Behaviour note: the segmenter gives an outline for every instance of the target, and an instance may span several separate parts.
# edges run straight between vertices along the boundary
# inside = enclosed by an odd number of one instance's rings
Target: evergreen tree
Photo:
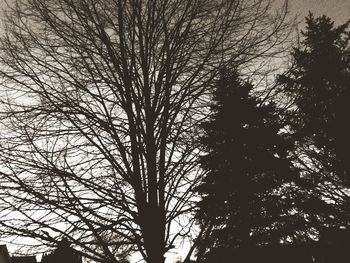
[[[317,224],[325,226],[347,224],[348,219],[347,210],[349,194],[344,189],[349,186],[350,181],[349,156],[348,152],[350,148],[348,137],[350,133],[350,119],[347,115],[350,111],[350,53],[348,23],[336,27],[331,19],[325,16],[315,18],[311,13],[306,18],[306,30],[301,32],[302,40],[297,48],[292,52],[293,66],[289,72],[280,77],[280,81],[283,92],[292,100],[290,129],[296,139],[297,150],[295,154],[299,157],[299,165],[303,170],[301,181],[303,181],[304,192],[309,195],[300,203],[300,207],[308,211]]]
[[[265,245],[279,242],[286,233],[287,229],[291,225],[286,221],[293,221],[299,215],[290,215],[292,195],[284,187],[289,184],[296,173],[288,156],[292,144],[288,136],[283,131],[284,126],[277,108],[273,103],[264,103],[252,95],[252,85],[240,79],[237,73],[226,70],[222,70],[220,79],[214,84],[212,114],[209,120],[203,124],[204,134],[201,141],[208,153],[201,158],[201,163],[207,174],[198,190],[202,197],[199,206],[197,217],[202,227],[206,226],[208,233],[199,250],[207,259],[224,255],[226,251],[231,251],[235,248],[245,249],[255,245]]]
[[[310,13],[306,20],[306,31],[301,32],[303,39],[298,48],[295,48],[292,54],[294,64],[290,73],[281,77],[280,81],[283,85],[283,91],[293,99],[296,107],[294,110],[294,116],[292,124],[293,130],[298,137],[303,143],[310,142],[318,149],[320,161],[322,153],[324,159],[323,164],[334,171],[340,172],[339,162],[343,156],[344,143],[346,143],[345,130],[349,131],[348,127],[349,121],[344,114],[349,107],[347,105],[349,101],[350,83],[350,52],[349,39],[350,35],[347,29],[349,22],[337,27],[336,28],[330,18],[323,16],[316,18]]]

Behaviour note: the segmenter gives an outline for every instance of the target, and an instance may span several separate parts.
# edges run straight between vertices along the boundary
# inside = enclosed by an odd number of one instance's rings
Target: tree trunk
[[[148,263],[164,263],[165,259],[164,255],[165,251],[164,230],[165,224],[164,226],[164,221],[163,216],[158,207],[152,207],[148,206],[144,211],[145,215],[143,218],[142,227],[141,231],[143,232],[144,240],[144,245],[147,256],[146,261]]]

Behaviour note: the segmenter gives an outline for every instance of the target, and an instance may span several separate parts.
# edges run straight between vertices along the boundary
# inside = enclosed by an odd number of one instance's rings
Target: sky
[[[350,17],[350,0],[289,0],[290,11],[292,15],[298,15],[301,20],[307,15],[309,11],[313,12],[316,15],[322,15],[324,14],[330,17],[338,24],[346,22]],[[4,1],[13,2],[15,0],[0,0],[0,10],[6,6]],[[282,3],[285,0],[275,0],[277,3],[280,2]]]
[[[317,14],[325,14],[333,18],[341,23],[345,21],[350,18],[350,0],[289,0],[290,5],[291,9],[291,12],[296,14],[299,13],[301,17],[306,16],[309,10]],[[5,6],[4,1],[12,2],[15,0],[0,0],[0,10]],[[277,2],[282,2],[285,0],[274,0]]]
[[[298,15],[300,19],[303,19],[308,13],[310,11],[316,15],[326,15],[333,19],[337,25],[338,24],[345,23],[350,17],[350,0],[289,0],[290,14]],[[283,0],[276,0],[279,1]]]

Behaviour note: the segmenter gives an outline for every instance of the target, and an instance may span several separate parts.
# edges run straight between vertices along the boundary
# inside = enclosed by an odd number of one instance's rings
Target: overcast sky
[[[295,14],[299,15],[300,20],[307,15],[310,10],[312,12],[316,15],[321,15],[325,14],[334,20],[338,24],[346,22],[350,17],[350,0],[289,0],[291,14]]]
[[[289,0],[291,13],[294,14],[298,14],[300,19],[301,19],[307,15],[309,10],[313,12],[316,15],[320,15],[324,14],[330,17],[338,23],[336,24],[343,23],[349,19],[350,19],[350,0]],[[0,10],[5,6],[5,0],[0,0]],[[277,2],[282,2],[285,0],[274,0]],[[9,3],[15,0],[7,0]]]

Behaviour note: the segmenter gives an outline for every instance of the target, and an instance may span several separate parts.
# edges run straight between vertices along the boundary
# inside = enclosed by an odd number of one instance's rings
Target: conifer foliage
[[[315,17],[310,13],[306,19],[306,30],[301,32],[302,40],[292,53],[293,65],[289,72],[280,77],[281,89],[293,101],[290,110],[291,119],[290,128],[295,137],[297,149],[295,153],[298,158],[298,165],[302,170],[303,189],[309,194],[308,200],[302,204],[303,208],[313,215],[315,227],[335,225],[344,227],[350,220],[347,211],[349,195],[345,188],[349,187],[349,148],[350,120],[348,116],[350,109],[350,33],[348,29],[349,22],[339,26],[335,26],[333,21],[325,16]]]
[[[285,187],[294,177],[295,172],[289,159],[288,153],[292,145],[287,135],[283,131],[283,124],[277,108],[273,103],[265,103],[252,94],[252,85],[240,79],[237,72],[224,69],[221,73],[221,78],[214,84],[212,114],[209,120],[203,124],[204,134],[201,141],[207,153],[201,159],[202,168],[206,170],[207,174],[198,190],[202,196],[197,217],[201,225],[207,227],[207,237],[202,246],[209,248],[201,253],[208,259],[220,255],[235,248],[243,248],[255,245],[278,242],[286,229],[286,219],[292,220],[293,216],[289,215],[290,207],[290,196]]]
[[[306,30],[301,32],[303,39],[298,48],[295,48],[292,54],[294,64],[290,72],[279,79],[283,85],[283,91],[293,99],[295,107],[293,112],[294,118],[292,125],[293,129],[299,140],[304,144],[313,144],[318,150],[317,158],[322,164],[324,168],[339,174],[345,172],[339,170],[339,163],[344,156],[343,151],[346,147],[346,138],[345,134],[349,131],[349,122],[346,118],[346,111],[349,110],[348,102],[350,97],[350,49],[349,42],[350,32],[347,30],[349,23],[335,27],[333,22],[330,18],[323,16],[316,18],[310,13],[306,20]]]

